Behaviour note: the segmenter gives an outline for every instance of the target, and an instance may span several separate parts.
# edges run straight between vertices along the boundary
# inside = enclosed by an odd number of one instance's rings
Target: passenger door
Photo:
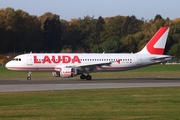
[[[28,55],[27,58],[27,65],[33,65],[32,55]]]

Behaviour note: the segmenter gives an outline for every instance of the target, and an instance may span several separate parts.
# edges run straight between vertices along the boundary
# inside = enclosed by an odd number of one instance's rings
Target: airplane
[[[28,72],[27,80],[31,80],[31,72],[34,71],[48,71],[52,72],[53,76],[64,77],[75,77],[76,75],[80,75],[80,79],[92,80],[92,77],[89,72],[102,72],[109,71],[107,72],[116,71],[121,71],[135,69],[168,61],[173,59],[173,57],[169,55],[163,55],[168,34],[169,30],[169,27],[161,27],[140,52],[134,53],[79,53],[32,53],[19,55],[17,56],[6,64],[6,68],[10,70],[24,71]]]

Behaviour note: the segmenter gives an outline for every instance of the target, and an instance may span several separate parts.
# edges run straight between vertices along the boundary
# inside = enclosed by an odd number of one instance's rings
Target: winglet
[[[151,39],[146,45],[140,52],[137,53],[140,54],[162,54],[164,53],[165,45],[166,43],[169,30],[169,27],[161,27]]]

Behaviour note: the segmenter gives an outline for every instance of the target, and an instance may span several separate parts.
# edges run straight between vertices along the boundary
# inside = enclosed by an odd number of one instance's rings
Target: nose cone
[[[11,62],[7,62],[9,63],[6,63],[5,67],[10,70],[11,70],[12,64],[11,66]]]

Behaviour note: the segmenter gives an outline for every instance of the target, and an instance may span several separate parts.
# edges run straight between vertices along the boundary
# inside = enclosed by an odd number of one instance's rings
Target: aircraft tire
[[[91,80],[92,79],[91,75],[87,75],[86,78],[86,80]]]
[[[86,77],[83,73],[80,77],[80,79],[86,79]]]
[[[31,77],[27,77],[27,80],[31,80]]]

